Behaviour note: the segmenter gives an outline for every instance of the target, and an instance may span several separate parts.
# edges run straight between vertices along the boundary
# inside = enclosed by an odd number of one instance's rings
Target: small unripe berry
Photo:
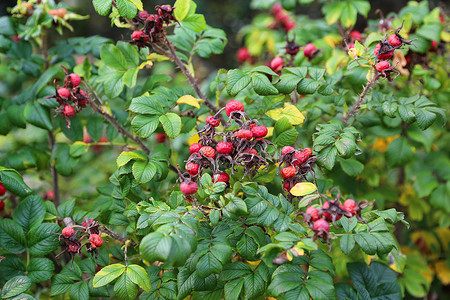
[[[228,102],[225,107],[225,111],[227,116],[230,116],[231,113],[235,111],[244,111],[244,105],[240,102],[236,100],[231,100],[233,101]]]
[[[284,60],[280,57],[276,57],[271,61],[270,66],[270,68],[275,72],[280,72],[284,65]]]
[[[5,187],[4,187],[2,183],[0,183],[0,196],[3,196],[6,192],[7,191]]]
[[[203,146],[199,151],[199,153],[204,155],[205,157],[214,158],[215,156],[215,151],[212,147],[208,146]]]
[[[97,234],[91,234],[89,238],[89,240],[92,246],[97,247],[101,247],[103,244],[103,239]]]
[[[281,169],[281,174],[283,178],[289,178],[293,177],[297,173],[297,169],[293,166],[289,166]]]
[[[206,123],[212,125],[210,126],[216,127],[220,125],[220,120],[211,115],[209,115],[206,119]]]
[[[398,47],[402,45],[402,43],[398,36],[394,34],[388,37],[388,43],[391,45],[395,47]]]
[[[252,128],[251,131],[254,137],[257,138],[262,138],[266,136],[268,132],[268,130],[266,126],[262,125],[261,126],[257,126]]]
[[[237,52],[237,59],[239,63],[243,63],[244,62],[250,58],[250,54],[247,48],[243,47],[244,48],[240,48]]]
[[[196,153],[200,151],[198,150],[200,150],[202,146],[198,143],[193,143],[191,146],[190,144],[189,151],[191,154],[193,153]]]
[[[304,56],[310,58],[313,56],[316,51],[317,50],[315,45],[311,43],[307,44],[304,48],[303,53],[304,51]]]
[[[75,116],[75,110],[72,106],[67,104],[67,105],[64,106],[64,113],[67,117],[71,118]]]
[[[376,66],[376,70],[379,72],[381,72],[389,68],[390,68],[390,63],[387,61],[382,61],[378,62]]]
[[[67,88],[61,87],[63,88],[59,88],[58,91],[59,96],[64,97],[62,98],[66,98],[70,97],[70,92]]]
[[[313,221],[317,221],[320,217],[318,210],[313,206],[311,206],[306,209],[306,213],[310,215],[311,216],[311,220]]]
[[[228,183],[230,178],[228,174],[224,172],[223,172],[219,174],[214,174],[213,177],[213,182],[223,182]]]
[[[197,175],[199,170],[199,165],[192,162],[191,162],[187,164],[185,168],[187,172],[188,172],[193,176]]]
[[[293,151],[295,151],[295,149],[293,147],[289,146],[284,146],[282,149],[281,154],[284,155],[285,155]]]
[[[356,202],[352,199],[348,199],[343,203],[344,210],[354,215],[356,214],[357,207]]]
[[[216,151],[221,154],[228,155],[232,153],[234,149],[233,144],[229,142],[219,142],[216,147]]]
[[[180,189],[182,193],[186,195],[195,194],[198,190],[198,186],[196,182],[190,182],[189,184],[185,182],[182,182],[180,186]]]
[[[326,232],[328,233],[330,228],[329,224],[326,220],[320,219],[316,221],[313,226],[314,230],[319,231],[321,230]]]
[[[68,76],[70,77],[70,81],[71,81],[74,87],[75,87],[79,86],[81,82],[81,78],[78,74],[74,73],[72,73]]]
[[[66,227],[62,230],[62,234],[67,238],[72,235],[75,231],[72,227]]]

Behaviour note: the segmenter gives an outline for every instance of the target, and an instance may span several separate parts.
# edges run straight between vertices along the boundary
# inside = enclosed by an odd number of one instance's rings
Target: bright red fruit
[[[157,133],[156,135],[156,139],[158,143],[164,143],[167,136],[166,134],[162,133]]]
[[[241,48],[237,51],[237,59],[239,63],[243,63],[244,62],[250,58],[250,54],[248,49],[245,47]]]
[[[327,232],[329,232],[330,227],[328,222],[326,220],[320,219],[316,221],[313,226],[314,230],[320,231],[321,230]]]
[[[94,222],[94,219],[89,218],[88,220],[88,224],[86,224],[86,221],[83,221],[81,225],[84,227],[86,227]]]
[[[431,46],[429,51],[434,51],[438,44],[436,41],[432,40],[431,42]]]
[[[232,153],[234,149],[233,144],[229,142],[219,142],[216,147],[216,151],[221,154],[227,155]]]
[[[72,106],[67,104],[67,105],[64,106],[64,114],[68,117],[70,118],[75,116],[75,110]]]
[[[71,73],[69,76],[72,83],[74,87],[75,87],[79,86],[81,82],[81,78],[78,74],[74,73]]]
[[[379,72],[381,72],[389,68],[390,68],[390,63],[387,61],[382,61],[378,62],[376,66],[376,70]]]
[[[220,120],[211,115],[209,115],[206,119],[206,123],[210,124],[211,126],[215,127],[219,126],[220,122]]]
[[[89,240],[92,246],[97,247],[101,247],[103,244],[103,239],[97,234],[91,234],[89,238]]]
[[[304,48],[303,53],[304,51],[304,56],[310,58],[313,56],[316,51],[317,50],[315,45],[311,43],[307,44]]]
[[[357,207],[356,202],[352,199],[348,199],[343,203],[344,210],[352,214],[353,216],[354,214],[355,216]]]
[[[253,138],[253,134],[251,130],[243,129],[241,129],[234,133],[236,137],[242,139],[251,140]]]
[[[278,13],[283,10],[283,8],[281,4],[280,3],[276,3],[276,5],[275,3],[271,9],[272,12],[276,14],[277,13]]]
[[[257,138],[262,138],[266,136],[268,132],[268,130],[266,126],[262,125],[261,126],[257,126],[252,128],[251,131],[254,137]]]
[[[2,183],[0,183],[0,196],[3,196],[6,192],[7,191],[5,187],[4,187]]]
[[[312,220],[313,221],[317,221],[320,217],[318,210],[315,207],[311,206],[306,209],[306,213],[310,215]]]
[[[59,88],[58,91],[59,96],[63,97],[64,98],[69,98],[70,96],[70,92],[67,88],[61,87],[63,88]]]
[[[225,111],[228,117],[231,113],[235,111],[244,111],[244,105],[240,102],[236,100],[231,100],[233,101],[228,102],[225,107]]]
[[[300,166],[305,163],[310,156],[309,152],[307,151],[302,151],[302,152],[294,154],[294,161],[292,162],[294,166]]]
[[[192,155],[192,153],[196,153],[200,151],[198,150],[200,150],[202,146],[198,143],[195,143],[191,144],[189,148],[189,151]]]
[[[186,195],[195,194],[198,190],[198,186],[196,182],[192,182],[188,184],[189,183],[183,182],[182,182],[180,186],[180,189],[182,193]]]
[[[289,31],[295,28],[296,25],[295,21],[290,20],[284,23],[284,27],[285,31]]]
[[[204,155],[205,157],[214,158],[215,156],[215,151],[212,147],[208,146],[203,146],[199,151],[199,153]]]
[[[135,40],[139,40],[144,34],[144,32],[142,31],[134,31],[131,36],[132,39]]]
[[[297,169],[293,166],[289,166],[281,169],[281,174],[283,178],[289,178],[295,176],[296,172],[297,174]]]
[[[295,151],[295,149],[293,147],[289,146],[284,146],[282,149],[281,154],[284,155],[293,151]]]
[[[228,183],[230,178],[228,174],[224,172],[223,172],[219,174],[214,174],[213,177],[213,182],[223,182]]]
[[[72,227],[66,227],[62,230],[62,234],[67,238],[72,235],[75,231]]]
[[[280,57],[276,57],[271,61],[270,66],[270,68],[275,72],[280,72],[284,65],[284,60]]]
[[[350,37],[354,40],[356,40],[360,42],[362,37],[361,33],[360,32],[355,30],[356,31],[352,31],[350,34]]]
[[[332,216],[331,214],[327,212],[323,212],[323,214],[326,218],[327,219],[330,221],[332,221]],[[323,209],[328,209],[330,206],[328,201],[323,204]],[[337,214],[335,220],[335,221],[339,220],[342,216],[342,214]],[[343,204],[339,204],[339,206],[342,210],[343,209],[345,208],[341,205]]]
[[[188,172],[192,175],[194,176],[198,174],[199,168],[200,166],[199,165],[192,162],[191,162],[187,164],[185,168],[187,172]]]
[[[388,43],[391,45],[395,47],[398,47],[402,45],[402,43],[398,36],[394,34],[388,37]]]
[[[304,154],[307,155],[308,159],[312,154],[312,150],[309,148],[305,148],[302,152],[306,153]]]
[[[379,55],[377,54],[379,53],[380,47],[381,49],[381,44],[377,44],[374,50],[375,57],[376,56],[378,55],[378,56],[378,59],[383,60],[387,60],[393,57],[394,51],[392,51],[385,53]]]
[[[286,191],[290,191],[290,184],[291,183],[287,182],[283,185],[284,190]]]

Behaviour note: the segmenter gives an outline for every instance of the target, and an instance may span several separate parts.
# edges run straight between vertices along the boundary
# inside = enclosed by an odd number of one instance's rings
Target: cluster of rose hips
[[[205,127],[198,132],[200,138],[198,143],[193,144],[188,148],[191,154],[186,163],[186,173],[180,174],[181,184],[180,189],[186,196],[186,200],[190,201],[192,195],[198,191],[198,186],[197,181],[201,176],[203,169],[210,169],[213,173],[213,182],[224,182],[228,184],[230,178],[229,173],[222,171],[222,169],[228,169],[233,176],[237,166],[244,166],[244,172],[243,178],[248,175],[252,178],[262,166],[266,166],[266,170],[268,170],[268,160],[271,162],[270,155],[266,152],[268,145],[274,145],[264,138],[267,134],[268,130],[266,126],[260,125],[258,121],[249,119],[244,110],[244,106],[240,101],[233,100],[228,102],[224,109],[229,118],[228,123],[233,120],[238,124],[239,128],[235,130],[224,132],[217,132],[216,127],[220,125],[220,121],[217,115],[221,113],[223,109],[219,111],[215,116],[211,115],[207,117]]]
[[[270,12],[274,17],[275,19],[273,23],[269,25],[269,29],[273,29],[281,27],[284,28],[286,32],[287,32],[295,28],[296,24],[294,20],[292,19],[291,18],[287,11],[283,9],[282,5],[278,3],[275,3]]]
[[[158,5],[154,7],[158,14],[150,14],[145,10],[138,12],[136,16],[133,20],[135,26],[137,27],[141,25],[145,25],[142,29],[136,30],[131,34],[132,41],[130,43],[138,46],[138,48],[143,48],[148,46],[147,43],[148,41],[153,42],[157,42],[161,41],[164,35],[164,31],[163,24],[168,24],[172,21],[179,22],[173,15],[175,7],[171,7],[170,5]]]
[[[290,146],[284,146],[281,151],[281,155],[279,159],[281,171],[281,175],[283,178],[283,189],[289,192],[292,187],[296,184],[300,182],[305,181],[308,173],[314,172],[313,167],[314,163],[317,158],[312,155],[312,151],[310,148],[300,149],[296,149]]]
[[[61,234],[54,233],[60,237],[58,238],[63,239],[66,248],[55,257],[57,258],[61,255],[66,252],[71,255],[72,263],[75,255],[81,253],[81,249],[85,246],[87,252],[92,254],[97,260],[98,252],[98,247],[101,247],[103,244],[103,240],[100,235],[100,225],[96,220],[86,218],[81,225],[68,226],[63,229]],[[73,228],[80,228],[80,230],[76,230]],[[84,239],[86,242],[82,243]]]
[[[87,93],[80,88],[81,78],[78,74],[74,73],[69,74],[66,68],[62,66],[66,75],[64,81],[63,87],[58,87],[55,79],[55,95],[45,97],[45,99],[55,98],[59,105],[59,106],[55,111],[56,113],[61,115],[66,121],[68,129],[70,126],[70,118],[74,117],[78,113],[84,108],[88,106],[89,97]]]
[[[0,181],[0,197],[4,195],[5,195],[6,191],[7,191],[6,189]],[[2,211],[3,210],[5,206],[5,203],[2,199],[0,202],[0,211]]]

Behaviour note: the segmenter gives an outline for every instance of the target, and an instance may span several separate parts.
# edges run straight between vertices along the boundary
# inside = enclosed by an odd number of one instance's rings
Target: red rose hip
[[[0,183],[0,196],[3,196],[6,192],[7,191],[5,187],[4,187],[2,183]]]
[[[352,199],[348,199],[343,203],[344,210],[352,214],[352,215],[356,215],[357,206],[355,201]]]
[[[281,154],[284,155],[285,155],[291,152],[295,151],[295,149],[293,147],[289,146],[284,146],[282,149]]]
[[[216,127],[220,125],[220,120],[211,115],[209,115],[206,119],[206,123],[214,127]]]
[[[180,189],[183,194],[188,195],[195,194],[198,190],[198,186],[196,182],[189,182],[191,183],[182,182],[180,186]]]
[[[297,173],[297,169],[293,166],[289,166],[281,169],[281,176],[284,178],[289,178],[293,177]]]
[[[78,87],[79,86],[81,82],[81,78],[78,74],[74,73],[72,73],[68,76],[70,77],[70,81],[71,81],[74,87]]]
[[[311,216],[311,220],[313,221],[317,221],[320,217],[318,210],[315,207],[311,206],[306,209],[306,213],[310,215]]]
[[[228,174],[224,172],[221,172],[223,173],[213,175],[213,182],[223,182],[228,183],[230,178]]]
[[[326,220],[320,219],[316,221],[313,226],[314,230],[319,231],[323,230],[321,231],[329,232],[330,227],[328,222]]]
[[[304,48],[304,56],[310,58],[313,56],[316,51],[317,50],[315,45],[311,43],[307,44]]]
[[[199,165],[192,162],[191,162],[187,164],[185,168],[187,172],[188,172],[192,175],[194,176],[198,174],[199,168],[200,166]]]
[[[202,146],[198,143],[195,143],[191,144],[189,148],[189,151],[192,155],[192,153],[196,153],[200,151],[198,150],[200,150]]]
[[[388,37],[388,43],[391,45],[395,47],[398,47],[402,45],[402,43],[398,36],[394,34]]]
[[[378,62],[376,66],[376,70],[379,72],[381,72],[385,70],[390,68],[390,63],[387,61],[382,61]]]
[[[252,128],[251,131],[254,137],[257,138],[262,138],[266,136],[268,132],[268,130],[266,126],[260,125],[262,126],[257,126]]]
[[[89,238],[89,240],[92,246],[97,247],[101,247],[103,244],[103,239],[97,234],[91,234]]]
[[[225,111],[228,117],[231,113],[235,111],[244,111],[244,105],[240,102],[236,100],[231,100],[233,101],[228,102],[225,107]]]
[[[70,92],[67,88],[61,87],[63,88],[59,88],[58,91],[58,95],[64,98],[69,98],[70,96]]]
[[[67,105],[64,106],[64,113],[67,117],[71,118],[75,116],[75,110],[72,106],[67,104]]]
[[[216,147],[216,151],[221,154],[228,155],[232,153],[234,149],[233,144],[229,142],[219,142]]]
[[[72,227],[66,227],[62,230],[62,234],[67,238],[72,235],[75,231]]]
[[[210,158],[214,158],[215,156],[215,151],[212,147],[208,146],[203,146],[199,151],[199,153],[205,156],[206,157]]]

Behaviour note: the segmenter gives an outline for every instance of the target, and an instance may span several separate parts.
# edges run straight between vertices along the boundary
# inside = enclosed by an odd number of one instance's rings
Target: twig
[[[364,88],[358,99],[353,105],[351,109],[344,117],[342,121],[344,125],[348,123],[348,121],[351,117],[355,115],[360,108],[360,106],[364,100],[364,99],[368,92],[379,77],[379,74],[372,79],[373,80],[368,81],[367,85]]]
[[[54,202],[56,206],[58,206],[60,202],[59,192],[58,173],[56,169],[55,165],[51,164],[50,168],[51,168],[52,183],[54,196]],[[54,135],[52,131],[48,131],[48,137],[50,149],[53,151],[55,144],[55,140]]]

